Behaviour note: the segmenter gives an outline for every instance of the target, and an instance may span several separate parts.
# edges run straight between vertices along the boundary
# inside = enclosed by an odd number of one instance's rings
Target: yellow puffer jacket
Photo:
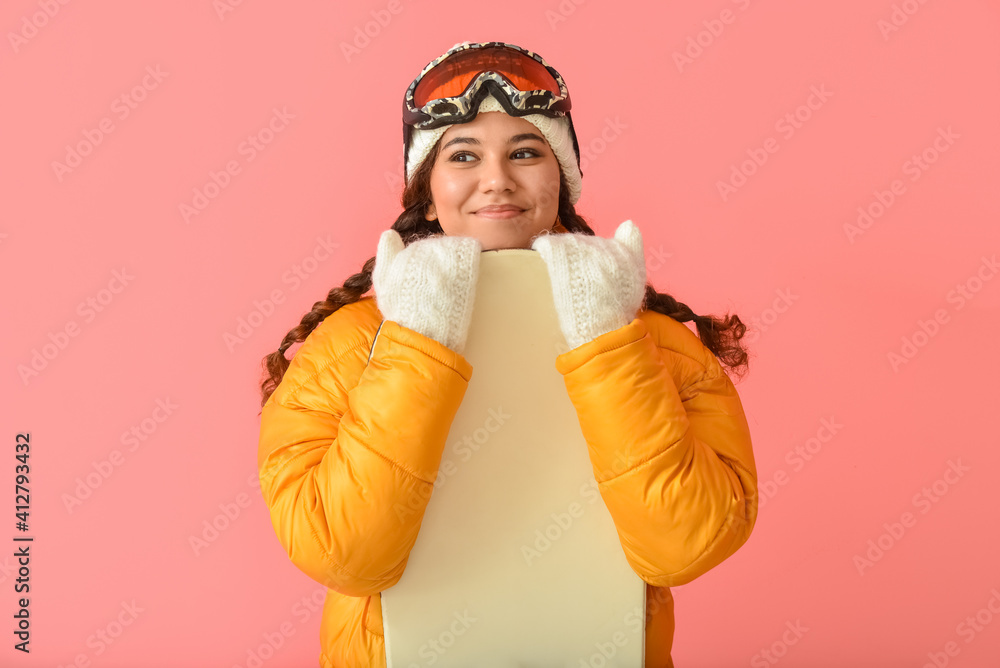
[[[399,581],[417,536],[453,421],[474,370],[463,356],[419,333],[383,318],[371,295],[330,314],[304,341],[278,387],[262,408],[258,460],[262,490],[277,537],[294,565],[328,589],[322,616],[320,665],[324,668],[386,666],[380,593]],[[748,425],[737,392],[715,357],[685,325],[656,312],[643,311],[629,324],[558,356],[555,362],[578,414],[601,495],[615,524],[628,563],[647,585],[646,666],[670,666],[674,624],[672,586],[686,584],[721,563],[747,541],[757,516],[756,470]],[[393,507],[420,508],[402,525]],[[623,440],[634,446],[622,451]]]

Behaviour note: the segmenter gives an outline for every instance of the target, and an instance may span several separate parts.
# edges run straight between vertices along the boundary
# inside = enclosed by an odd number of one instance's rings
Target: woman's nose
[[[506,160],[500,159],[487,158],[483,162],[480,178],[480,188],[482,192],[500,192],[514,189],[515,183],[512,176],[511,167]]]

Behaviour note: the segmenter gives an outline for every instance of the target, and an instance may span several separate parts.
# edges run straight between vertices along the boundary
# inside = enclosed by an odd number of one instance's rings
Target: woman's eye
[[[526,148],[524,149],[519,149],[511,155],[527,154],[527,158],[539,157],[539,154],[535,150]],[[475,157],[474,154],[467,152],[457,152],[449,158],[450,161],[463,162],[468,162],[465,160],[459,160],[463,156],[468,156]]]

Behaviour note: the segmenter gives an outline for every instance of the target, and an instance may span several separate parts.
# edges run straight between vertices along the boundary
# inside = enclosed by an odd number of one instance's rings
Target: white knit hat
[[[553,151],[557,159],[568,184],[571,204],[576,204],[581,194],[582,177],[572,139],[569,119],[564,116],[555,118],[540,114],[530,114],[519,117],[534,124],[545,138]],[[450,125],[445,125],[434,129],[424,130],[413,128],[411,135],[406,171],[407,184],[420,165]],[[476,114],[495,111],[507,113],[498,100],[491,94],[484,98]]]

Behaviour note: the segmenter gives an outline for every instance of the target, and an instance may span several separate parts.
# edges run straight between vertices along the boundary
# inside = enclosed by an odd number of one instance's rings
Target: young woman
[[[549,271],[559,323],[570,349],[555,360],[579,419],[601,495],[615,523],[629,565],[647,583],[646,666],[670,666],[674,619],[670,587],[687,583],[723,562],[747,541],[757,518],[756,471],[748,426],[738,394],[722,365],[745,372],[748,357],[739,340],[747,330],[738,317],[702,316],[647,284],[641,236],[630,220],[620,226],[612,239],[599,238],[575,209],[582,177],[568,91],[561,76],[538,55],[511,44],[464,42],[428,64],[407,91],[404,103],[404,157],[407,179],[400,217],[380,238],[375,256],[313,308],[265,360],[258,462],[262,489],[276,534],[295,566],[328,588],[321,627],[320,666],[385,666],[380,592],[394,585],[403,573],[435,481],[448,433],[474,370],[462,355],[470,323],[481,252],[507,248],[532,248],[540,253]],[[284,352],[297,341],[303,344],[289,363]],[[694,321],[699,337],[681,323]]]

